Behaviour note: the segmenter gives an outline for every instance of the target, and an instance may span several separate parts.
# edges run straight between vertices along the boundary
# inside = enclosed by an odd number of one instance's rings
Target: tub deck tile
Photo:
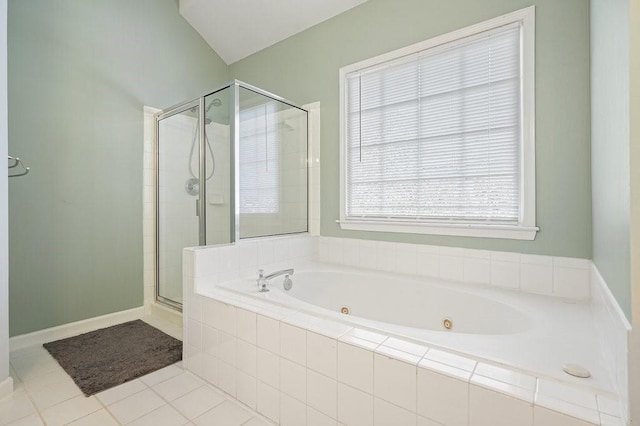
[[[430,360],[466,371],[473,372],[476,366],[477,362],[475,360],[448,352],[436,349],[430,349],[426,354],[424,358],[427,360]]]
[[[478,363],[474,371],[474,376],[480,376],[498,381],[524,389],[534,391],[536,390],[536,378],[532,376],[516,371],[484,363]]]
[[[390,348],[414,355],[420,358],[424,357],[429,349],[429,347],[422,345],[417,344],[393,337],[390,337],[382,343],[382,346]]]
[[[354,328],[347,333],[347,334],[351,336],[355,337],[375,343],[382,344],[389,336],[382,334],[358,328]]]
[[[374,353],[386,356],[393,359],[409,364],[413,366],[417,366],[423,356],[419,356],[382,345],[377,347]]]

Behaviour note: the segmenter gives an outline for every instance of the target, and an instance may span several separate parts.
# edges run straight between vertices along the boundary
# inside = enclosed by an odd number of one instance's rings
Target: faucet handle
[[[258,269],[259,278],[264,278],[264,269]]]

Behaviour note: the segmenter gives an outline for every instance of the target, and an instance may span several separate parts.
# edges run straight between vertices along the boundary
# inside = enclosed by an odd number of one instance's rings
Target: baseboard
[[[182,327],[183,323],[183,317],[182,313],[174,309],[163,306],[160,304],[155,302],[148,305],[148,314],[152,316],[156,316],[178,327]]]
[[[115,325],[125,322],[137,319],[141,319],[144,315],[144,306],[104,315],[83,320],[45,329],[30,333],[11,337],[9,340],[10,350],[13,351],[34,345],[41,345],[48,342],[70,337],[98,329]]]
[[[13,386],[13,378],[10,376],[0,382],[0,400],[1,400],[12,395],[14,389]]]

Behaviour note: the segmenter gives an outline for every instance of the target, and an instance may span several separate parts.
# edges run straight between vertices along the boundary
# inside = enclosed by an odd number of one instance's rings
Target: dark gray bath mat
[[[182,342],[139,320],[129,322],[76,336],[48,343],[43,345],[73,379],[86,396],[91,395],[134,379],[179,361],[182,357]]]

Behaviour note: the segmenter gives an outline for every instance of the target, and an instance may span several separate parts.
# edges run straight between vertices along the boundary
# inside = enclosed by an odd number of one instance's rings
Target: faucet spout
[[[285,275],[292,275],[294,274],[294,270],[295,269],[291,268],[289,269],[285,269],[274,272],[264,277],[267,281],[278,276]]]
[[[267,287],[269,280],[278,276],[284,275],[288,276],[294,274],[294,268],[286,269],[276,271],[268,275],[264,275],[264,270],[260,269],[258,272],[259,275],[257,280],[257,284],[260,292],[268,292],[269,290]]]

